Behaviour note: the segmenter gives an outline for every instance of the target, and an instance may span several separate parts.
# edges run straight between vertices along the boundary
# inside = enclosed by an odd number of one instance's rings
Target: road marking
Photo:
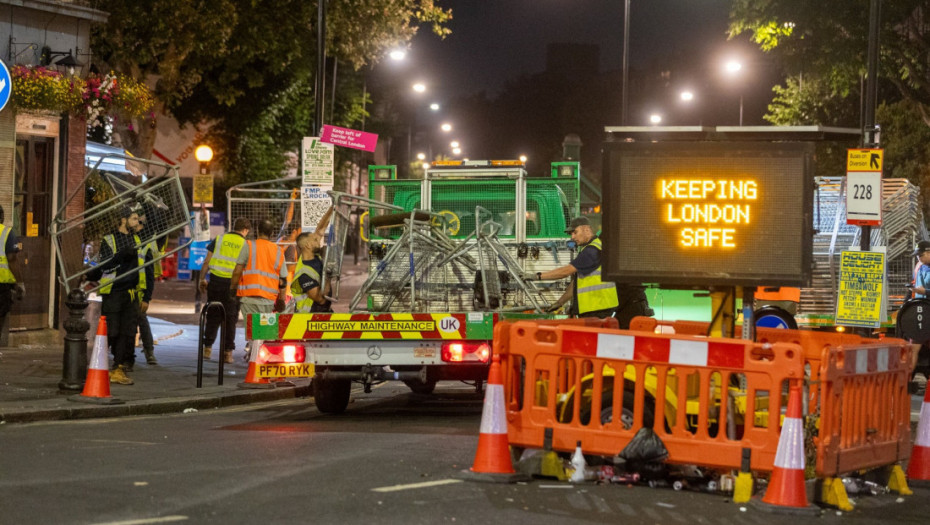
[[[187,516],[174,515],[176,516],[168,516],[153,518],[133,520],[120,521],[100,523],[93,525],[139,525],[185,521],[189,519]]]
[[[393,492],[405,490],[431,487],[457,483],[461,483],[464,480],[450,479],[444,479],[446,480],[441,480],[426,482],[392,486],[370,489],[375,492]]]

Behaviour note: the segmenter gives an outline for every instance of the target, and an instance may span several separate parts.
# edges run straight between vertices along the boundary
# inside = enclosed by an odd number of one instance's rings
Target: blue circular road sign
[[[9,71],[4,62],[0,59],[0,111],[2,111],[10,100],[12,89],[12,79]]]

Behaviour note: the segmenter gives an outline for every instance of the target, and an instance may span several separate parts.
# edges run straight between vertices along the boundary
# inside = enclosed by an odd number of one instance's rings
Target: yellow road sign
[[[214,183],[212,174],[198,174],[194,176],[193,195],[193,205],[205,204],[211,207],[213,203],[213,195]]]
[[[847,172],[881,172],[883,165],[883,149],[849,149],[847,159]]]

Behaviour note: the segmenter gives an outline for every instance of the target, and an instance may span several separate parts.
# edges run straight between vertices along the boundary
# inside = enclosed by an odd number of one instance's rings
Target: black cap
[[[120,218],[129,218],[135,211],[132,206],[128,205],[124,205],[120,207],[119,214]]]
[[[914,256],[918,256],[927,251],[930,251],[930,241],[922,240],[917,243],[915,250],[912,255]]]
[[[582,216],[574,218],[571,222],[569,226],[565,229],[565,233],[569,234],[573,233],[576,228],[580,226],[591,226],[590,222],[587,217]]]

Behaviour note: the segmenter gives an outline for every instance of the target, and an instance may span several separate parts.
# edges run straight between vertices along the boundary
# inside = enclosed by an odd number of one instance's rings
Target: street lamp
[[[742,69],[742,65],[739,61],[733,60],[729,60],[724,66],[726,73],[732,77],[739,75]],[[743,98],[742,89],[740,89],[739,114],[739,126],[743,126]]]
[[[440,105],[439,104],[434,102],[435,103],[431,103],[429,107],[433,112],[437,111],[440,109]]]
[[[425,84],[419,82],[412,85],[413,92],[414,91],[418,93],[422,93],[426,91],[426,87]]]
[[[202,144],[195,149],[195,157],[200,164],[200,174],[207,174],[209,171],[209,164],[213,157],[213,151],[211,147],[205,144]]]
[[[692,92],[688,90],[685,90],[680,93],[680,97],[682,101],[689,102],[693,100],[694,96],[693,92]]]
[[[452,125],[449,123],[442,123],[440,127],[440,129],[444,132],[450,132],[452,129]]]
[[[452,149],[452,153],[455,155],[460,155],[461,153],[461,149],[457,147],[456,147]]]
[[[406,55],[406,50],[402,49],[397,49],[390,51],[389,56],[392,60],[397,61],[401,61],[405,59]]]
[[[650,123],[654,125],[659,125],[657,124],[661,123],[662,119],[661,115],[657,114],[651,114],[649,118]]]
[[[417,154],[417,159],[422,161],[426,159],[426,155],[422,152]]]
[[[459,148],[460,146],[460,145],[459,141],[453,141],[450,143],[450,147],[453,148]]]
[[[524,164],[526,164],[527,160],[527,156],[525,155],[520,155],[519,158],[520,162]]]

